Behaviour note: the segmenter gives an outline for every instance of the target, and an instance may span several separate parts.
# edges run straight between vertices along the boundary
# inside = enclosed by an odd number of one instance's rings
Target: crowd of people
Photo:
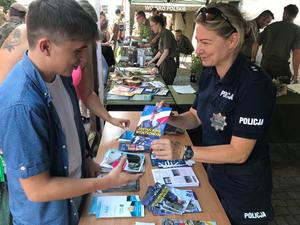
[[[77,98],[97,116],[118,127],[125,128],[129,126],[130,120],[111,117],[95,92],[94,82],[97,46],[96,41],[101,41],[104,62],[111,68],[115,63],[114,53],[117,43],[125,39],[125,29],[124,14],[118,9],[111,30],[104,12],[100,12],[100,34],[97,23],[98,17],[94,8],[85,0],[35,0],[30,4],[28,9],[17,3],[12,4],[9,10],[9,18],[0,28],[0,155],[4,155],[7,182],[1,182],[0,191],[1,202],[0,219],[6,224],[51,224],[55,225],[78,224],[85,195],[99,189],[105,189],[127,183],[140,178],[141,174],[129,174],[122,171],[125,158],[107,176],[98,178],[99,166],[92,159],[83,126]],[[292,4],[285,6],[282,21],[270,24],[274,16],[268,9],[251,21],[246,21],[238,9],[231,4],[217,3],[200,8],[195,18],[197,47],[195,51],[204,66],[201,83],[194,102],[189,111],[182,114],[170,116],[169,123],[184,130],[203,126],[202,146],[186,146],[165,138],[153,141],[152,145],[153,153],[160,159],[191,159],[205,164],[210,183],[215,190],[232,225],[245,224],[267,224],[274,218],[271,203],[272,181],[270,161],[266,136],[275,104],[276,90],[270,78],[284,76],[296,83],[300,61],[300,28],[293,23],[298,13],[298,7]],[[151,17],[147,19],[143,11],[136,12],[135,18],[138,25],[131,38],[138,40],[141,47],[151,47],[156,50],[154,56],[146,65],[154,65],[151,74],[160,73],[166,84],[172,84],[175,78],[178,64],[175,60],[179,53],[190,54],[195,50],[188,39],[179,28],[174,34],[166,26],[166,18],[154,8]],[[260,67],[255,62],[258,45],[262,45],[263,59]],[[290,50],[292,54],[293,74],[289,68]],[[76,83],[71,79],[74,74],[80,77]],[[9,210],[6,202],[7,188],[9,196]],[[260,216],[246,216],[250,214],[260,213]],[[3,169],[4,162],[0,161],[0,169]],[[8,211],[13,215],[8,217]]]

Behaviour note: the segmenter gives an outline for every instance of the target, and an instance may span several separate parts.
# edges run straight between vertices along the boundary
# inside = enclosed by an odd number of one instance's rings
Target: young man
[[[255,41],[257,40],[260,30],[261,29],[262,29],[269,25],[274,18],[274,17],[273,13],[269,10],[264,10],[263,12],[259,14],[256,18],[250,21],[248,21],[250,30],[247,32],[243,46],[241,51],[250,59],[251,59],[252,50],[252,46]]]
[[[294,20],[297,16],[299,10],[297,6],[293,4],[290,4],[286,6],[285,5],[282,20],[271,24],[258,36],[258,40],[254,43],[252,53],[252,61],[255,61],[257,52],[259,45],[262,45],[262,54],[261,67],[270,75],[272,79],[280,77],[283,81],[287,83],[292,82],[297,82],[298,78],[298,73],[300,62],[300,28],[298,25],[294,24]],[[292,51],[292,63],[293,73],[291,72],[289,58],[290,60],[290,54]]]
[[[119,166],[104,178],[83,178],[87,172],[85,168],[94,168],[93,160],[85,160],[85,151],[84,130],[79,115],[76,95],[69,78],[72,70],[78,66],[85,53],[87,46],[98,38],[97,25],[93,19],[73,0],[36,0],[30,4],[27,19],[27,32],[29,47],[29,51],[24,54],[23,58],[13,69],[0,87],[0,147],[4,152],[9,190],[10,210],[13,216],[14,225],[23,224],[39,225],[43,224],[52,225],[78,224],[81,201],[81,195],[100,189],[104,189],[138,179],[139,175],[131,175],[121,172],[124,157]]]
[[[188,37],[184,35],[180,29],[176,29],[178,30],[175,30],[175,37],[177,44],[177,51],[176,60],[177,68],[179,68],[180,63],[179,58],[180,60],[180,53],[187,55],[191,55],[194,51],[194,48],[191,42]]]

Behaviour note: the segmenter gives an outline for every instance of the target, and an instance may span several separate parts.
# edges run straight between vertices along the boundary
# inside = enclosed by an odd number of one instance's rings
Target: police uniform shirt
[[[267,145],[265,140],[266,132],[270,122],[271,116],[275,101],[276,95],[276,90],[268,76],[258,67],[254,64],[250,64],[246,57],[240,54],[224,77],[220,79],[216,71],[215,67],[208,67],[203,72],[203,81],[198,91],[197,96],[192,107],[197,110],[198,116],[202,122],[203,138],[203,144],[206,146],[229,144],[233,136],[257,140],[254,148],[246,163],[248,163],[265,158],[268,154]],[[222,115],[223,119],[219,120],[217,114]],[[216,130],[215,127],[219,124],[221,129]]]
[[[159,50],[162,54],[164,50],[165,49],[169,49],[169,53],[168,58],[174,58],[176,55],[176,50],[177,44],[175,38],[173,34],[170,30],[166,29],[162,29],[160,36],[159,43]]]
[[[262,51],[263,57],[274,57],[279,60],[288,61],[290,57],[290,50],[295,49],[300,49],[300,27],[295,24],[291,22],[285,21],[281,21],[279,22],[275,22],[266,27],[263,32],[259,35],[258,39],[258,43],[262,45]]]

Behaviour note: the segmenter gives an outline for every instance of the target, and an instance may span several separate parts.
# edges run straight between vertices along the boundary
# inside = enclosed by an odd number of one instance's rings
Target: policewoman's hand
[[[169,160],[174,160],[181,159],[183,158],[184,148],[185,148],[184,145],[180,144],[179,142],[175,142],[165,138],[163,139],[161,139],[152,141],[151,146],[153,153],[158,159]]]
[[[123,171],[124,164],[126,161],[126,156],[123,156],[120,160],[117,166],[107,175],[109,178],[109,186],[113,187],[123,185],[129,183],[138,179],[143,175],[143,173],[139,173],[135,174],[129,173]]]

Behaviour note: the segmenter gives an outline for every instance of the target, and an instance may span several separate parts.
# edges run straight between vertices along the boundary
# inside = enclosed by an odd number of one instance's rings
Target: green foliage
[[[16,0],[0,0],[0,6],[3,6],[5,11],[7,11],[12,3],[16,2]]]
[[[192,57],[192,58],[191,72],[201,72],[203,68],[202,63],[199,57],[193,54]]]

